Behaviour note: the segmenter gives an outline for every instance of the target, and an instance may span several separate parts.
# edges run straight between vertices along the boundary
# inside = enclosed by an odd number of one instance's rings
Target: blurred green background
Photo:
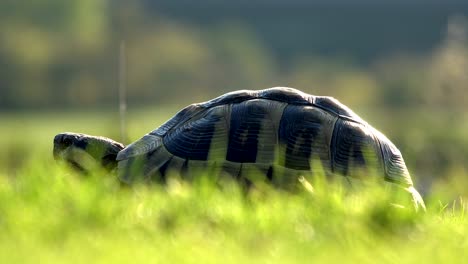
[[[119,47],[123,40],[126,46],[129,142],[161,124],[181,107],[194,102],[203,101],[226,92],[239,89],[262,89],[275,86],[295,87],[311,94],[334,96],[388,136],[401,150],[419,188],[426,190],[436,181],[448,181],[454,195],[468,195],[468,188],[463,184],[468,176],[468,87],[468,3],[464,1],[338,1],[246,1],[196,1],[174,0],[159,1],[51,0],[31,1],[1,0],[0,6],[0,87],[1,165],[10,176],[26,157],[38,153],[50,153],[52,136],[67,129],[119,138],[118,94],[119,78]]]

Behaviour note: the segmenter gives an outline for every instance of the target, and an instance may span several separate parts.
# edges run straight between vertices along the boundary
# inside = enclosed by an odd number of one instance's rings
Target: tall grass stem
[[[126,142],[126,120],[127,100],[126,95],[127,97],[127,92],[126,81],[127,83],[126,74],[126,50],[125,41],[121,41],[120,45],[119,58],[119,102],[120,124],[120,130],[121,142],[125,144]]]

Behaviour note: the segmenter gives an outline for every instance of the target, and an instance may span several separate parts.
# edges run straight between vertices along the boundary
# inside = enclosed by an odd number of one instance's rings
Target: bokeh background
[[[418,186],[424,190],[438,181],[449,182],[454,194],[467,194],[468,157],[468,2],[453,0],[439,1],[399,0],[389,1],[261,0],[215,1],[157,0],[114,1],[98,0],[43,0],[31,1],[1,0],[0,6],[0,126],[2,139],[1,164],[11,175],[34,148],[41,148],[43,153],[50,152],[52,136],[61,131],[75,129],[119,138],[118,98],[119,76],[119,51],[121,43],[125,43],[129,141],[156,127],[182,107],[193,102],[204,101],[226,92],[239,89],[262,89],[275,86],[295,87],[311,94],[334,96],[388,136],[401,150]]]

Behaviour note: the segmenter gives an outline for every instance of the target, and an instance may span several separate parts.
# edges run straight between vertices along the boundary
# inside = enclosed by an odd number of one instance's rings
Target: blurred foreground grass
[[[44,116],[40,114],[2,116],[0,182],[0,258],[8,263],[59,263],[108,262],[126,263],[130,262],[181,263],[291,263],[315,261],[329,263],[416,263],[465,263],[468,258],[468,222],[465,215],[467,203],[455,192],[450,192],[450,184],[440,184],[426,196],[428,211],[424,214],[389,206],[389,196],[378,187],[358,193],[348,193],[337,185],[316,186],[317,192],[313,194],[306,192],[291,193],[263,187],[246,195],[234,184],[227,183],[217,188],[205,175],[195,182],[189,183],[173,180],[166,186],[137,187],[131,190],[121,188],[112,176],[101,173],[84,178],[55,163],[51,156],[51,141],[56,133],[68,130],[119,138],[117,116],[108,112],[96,116],[92,113],[86,114],[61,113]],[[147,112],[129,117],[130,138],[135,139],[152,129],[173,114],[172,110]],[[460,175],[456,183],[466,190],[466,175]]]
[[[411,209],[389,207],[389,197],[377,188],[355,194],[344,192],[339,186],[331,185],[312,194],[305,191],[296,193],[261,188],[246,195],[233,182],[217,187],[207,179],[208,174],[191,184],[174,180],[166,186],[137,187],[133,189],[121,189],[113,177],[100,172],[85,179],[62,167],[38,158],[28,162],[18,173],[16,179],[0,176],[0,258],[10,263],[85,263],[115,263],[142,262],[165,263],[290,263],[314,261],[329,263],[414,263],[421,260],[427,263],[464,263],[468,257],[468,223],[465,216],[466,202],[461,200],[448,207],[435,200],[430,200],[427,214],[416,213]]]

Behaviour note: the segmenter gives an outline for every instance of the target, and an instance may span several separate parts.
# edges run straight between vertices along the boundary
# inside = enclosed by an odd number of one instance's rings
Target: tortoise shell
[[[246,173],[252,169],[264,172],[269,178],[277,170],[285,170],[301,172],[314,170],[311,160],[318,160],[327,173],[353,177],[358,176],[357,169],[372,168],[387,181],[407,186],[412,186],[412,182],[401,153],[384,135],[368,124],[350,109],[332,97],[309,95],[293,88],[278,87],[258,91],[246,90],[231,92],[206,102],[189,105],[161,126],[125,148],[117,156],[122,181],[132,182],[136,176],[132,171],[135,166],[139,165],[143,176],[148,179],[157,175],[164,175],[170,170],[187,170],[187,168],[214,165],[236,176]]]

